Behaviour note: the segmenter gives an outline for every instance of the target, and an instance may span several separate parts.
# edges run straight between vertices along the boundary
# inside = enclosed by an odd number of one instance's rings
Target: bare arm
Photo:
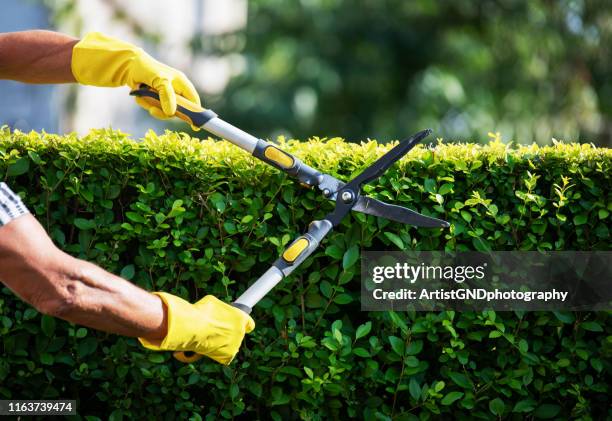
[[[9,79],[29,83],[64,83],[75,82],[71,67],[72,50],[78,39],[55,32],[40,30],[8,33],[0,33],[0,79]]]
[[[167,331],[166,313],[162,300],[157,296],[149,293],[127,281],[103,270],[95,265],[72,257],[58,249],[35,218],[31,215],[27,214],[0,228],[0,280],[20,297],[44,313],[93,328],[127,336],[148,338],[152,340],[165,338]]]

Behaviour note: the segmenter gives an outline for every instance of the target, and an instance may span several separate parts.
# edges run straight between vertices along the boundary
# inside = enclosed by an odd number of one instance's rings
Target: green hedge
[[[610,250],[611,151],[587,145],[556,143],[553,147],[507,146],[497,140],[485,146],[440,143],[435,148],[418,147],[370,189],[368,194],[451,221],[451,230],[415,229],[356,213],[328,237],[319,251],[254,310],[257,327],[232,365],[226,368],[206,359],[188,366],[174,361],[169,353],[146,352],[135,340],[97,332],[39,315],[4,288],[0,295],[0,398],[78,398],[80,414],[88,419],[200,418],[323,419],[355,418],[394,420],[453,418],[564,418],[601,419],[612,416],[609,397],[612,348],[612,321],[608,312],[503,312],[361,313],[358,249],[387,250],[410,248],[426,250]],[[196,141],[183,134],[148,135],[141,143],[111,130],[95,131],[84,137],[12,132],[0,129],[0,174],[16,190],[62,248],[72,254],[94,262],[150,290],[164,289],[195,301],[209,292],[230,301],[271,264],[285,244],[302,231],[310,220],[324,216],[332,204],[226,142]],[[345,179],[372,162],[389,147],[370,142],[359,145],[313,138],[309,143],[285,142],[288,149],[315,167]]]

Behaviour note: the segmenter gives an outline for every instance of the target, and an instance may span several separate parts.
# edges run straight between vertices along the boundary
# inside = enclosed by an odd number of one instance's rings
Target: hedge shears
[[[283,279],[289,275],[307,258],[312,254],[326,235],[343,220],[351,210],[418,227],[439,228],[450,227],[448,222],[420,214],[412,210],[380,201],[360,194],[363,186],[376,180],[392,165],[406,154],[421,141],[433,132],[429,129],[421,131],[401,142],[350,181],[345,183],[328,174],[324,174],[310,167],[294,156],[282,150],[276,145],[255,137],[222,120],[211,110],[205,109],[181,96],[177,96],[177,111],[175,115],[193,126],[201,128],[243,149],[257,158],[297,179],[302,185],[312,188],[318,188],[326,199],[334,201],[336,208],[323,219],[312,221],[308,227],[307,232],[295,239],[267,271],[240,296],[231,305],[247,313]],[[138,89],[131,91],[130,95],[142,98],[151,105],[160,107],[159,96],[156,91],[145,85],[141,85]],[[200,358],[199,354],[188,352],[176,352],[174,357],[184,362],[193,362]]]

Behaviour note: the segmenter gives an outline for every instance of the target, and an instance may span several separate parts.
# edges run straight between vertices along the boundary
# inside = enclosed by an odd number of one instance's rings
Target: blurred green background
[[[207,51],[236,51],[247,56],[247,72],[232,80],[224,94],[209,101],[219,112],[244,127],[263,132],[286,126],[296,137],[339,135],[352,139],[389,139],[409,134],[424,127],[433,127],[437,136],[458,140],[486,140],[487,131],[500,131],[505,138],[546,143],[552,138],[577,139],[608,146],[611,142],[612,96],[609,49],[612,31],[612,2],[498,0],[500,1],[306,0],[302,1],[260,0],[249,2],[249,23],[244,31],[224,36],[195,40],[193,47]]]
[[[172,65],[180,66],[191,77],[212,78],[216,70],[198,71],[197,58],[223,58],[233,66],[221,88],[201,90],[204,102],[225,119],[258,136],[271,137],[281,134],[297,138],[341,136],[353,141],[375,138],[382,141],[400,138],[428,126],[434,129],[436,136],[458,141],[488,141],[487,132],[500,132],[504,139],[525,143],[550,143],[552,138],[594,143],[603,147],[612,145],[612,81],[610,77],[610,43],[612,36],[612,2],[603,1],[560,0],[435,1],[431,0],[261,0],[221,2],[194,0],[174,3],[174,9],[189,6],[185,16],[209,14],[223,4],[235,4],[217,13],[235,13],[243,7],[246,20],[230,30],[209,31],[205,22],[192,25],[180,45],[189,51],[191,61],[184,62],[163,55],[173,48],[163,44],[176,30],[166,22],[148,25],[142,17],[160,1],[122,3],[117,1],[38,0],[51,10],[50,24],[80,36],[85,28],[105,30],[90,22],[84,26],[77,17],[99,6],[133,35],[146,49]],[[168,127],[185,130],[185,126],[169,121]]]

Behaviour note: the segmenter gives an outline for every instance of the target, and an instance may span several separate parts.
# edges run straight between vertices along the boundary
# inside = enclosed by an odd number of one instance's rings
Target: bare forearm
[[[107,272],[93,264],[80,260],[68,257],[67,263],[75,269],[68,269],[69,274],[64,281],[70,295],[74,301],[60,317],[71,322],[114,333],[128,336],[158,339],[165,336],[167,323],[163,304],[160,298],[119,277]]]
[[[0,79],[8,79],[30,83],[67,83],[75,81],[71,68],[72,49],[78,40],[72,37],[51,31],[34,30],[21,32],[0,33]]]
[[[167,329],[166,312],[160,298],[149,293],[125,280],[109,273],[90,263],[71,257],[55,247],[40,224],[30,215],[25,215],[0,228],[0,280],[25,301],[35,306],[38,310],[75,323],[102,330],[127,336],[155,339],[164,338]]]

